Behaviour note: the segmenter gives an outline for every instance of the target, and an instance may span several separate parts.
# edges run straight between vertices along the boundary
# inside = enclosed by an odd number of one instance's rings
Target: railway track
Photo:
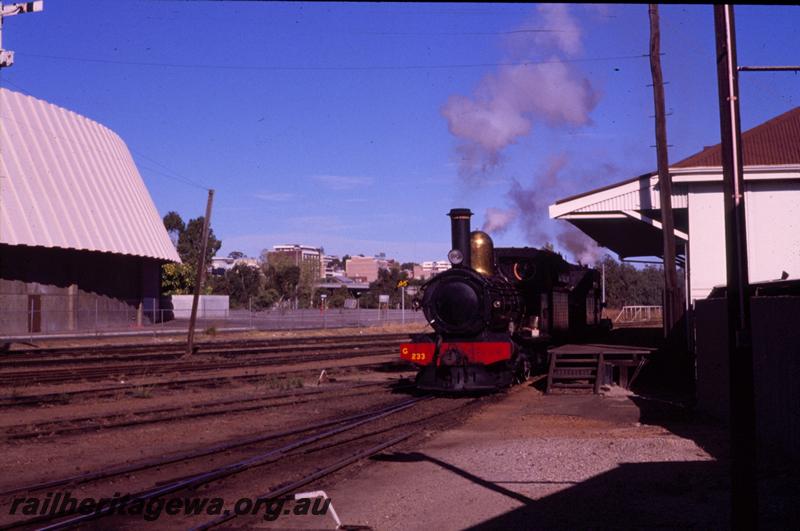
[[[3,352],[0,356],[0,367],[32,365],[39,363],[78,363],[109,359],[123,359],[133,361],[140,361],[150,359],[177,359],[185,353],[186,345],[182,342],[153,344],[131,343],[111,345],[70,346],[25,348]],[[217,354],[225,354],[234,355],[238,352],[252,351],[265,353],[270,352],[289,352],[295,350],[342,348],[349,346],[358,346],[373,342],[401,342],[408,339],[408,334],[395,333],[391,334],[365,334],[342,336],[297,337],[205,341],[195,343],[195,353],[200,355]]]
[[[14,393],[0,398],[0,408],[12,408],[51,405],[66,404],[71,403],[75,400],[98,399],[114,399],[133,396],[145,389],[148,391],[199,388],[214,388],[244,383],[256,383],[262,381],[266,378],[274,378],[279,381],[287,379],[291,375],[318,372],[318,367],[307,367],[287,370],[282,370],[280,374],[259,372],[219,376],[194,378],[189,377],[181,378],[172,377],[164,381],[152,381],[144,383],[130,382],[122,383],[118,382],[113,385],[94,388],[32,394],[24,394]],[[375,368],[384,366],[386,362],[376,362],[339,366],[338,369],[356,367],[363,369]]]
[[[187,451],[39,483],[24,485],[0,493],[2,497],[46,491],[68,485],[75,496],[79,496],[75,489],[82,485],[93,484],[95,493],[107,494],[110,489],[119,497],[121,479],[141,476],[145,470],[161,470],[179,464],[194,463],[196,468],[189,474],[183,473],[128,493],[125,498],[131,503],[142,502],[204,487],[204,496],[218,490],[242,492],[254,487],[252,483],[270,485],[267,496],[282,495],[405,440],[419,432],[437,418],[450,419],[454,412],[481,400],[474,398],[455,401],[422,396],[402,399],[364,412],[309,424],[283,431],[253,435]],[[97,518],[105,518],[99,528],[114,528],[120,513],[107,506],[87,515],[49,514],[12,522],[6,526],[15,528],[66,529],[83,525]],[[199,524],[202,529],[216,526],[238,516],[234,514]],[[234,456],[222,465],[210,466],[212,455],[221,460],[223,456]],[[424,411],[419,409],[425,404],[430,404]],[[104,486],[108,480],[112,480],[109,486]]]
[[[385,382],[373,382],[356,384],[328,389],[315,389],[248,398],[240,398],[212,401],[172,407],[164,407],[103,415],[62,418],[49,421],[5,426],[3,437],[8,440],[16,440],[49,437],[58,437],[98,431],[133,427],[162,422],[175,422],[217,415],[228,415],[253,411],[269,408],[284,407],[332,398],[341,399],[364,396],[378,392],[383,392],[387,386]],[[395,390],[412,388],[413,384],[396,385]]]
[[[322,349],[316,346],[311,349],[302,350],[295,348],[293,354],[275,353],[272,346],[267,351],[257,348],[253,348],[246,351],[228,349],[204,352],[205,356],[194,356],[184,359],[143,363],[137,359],[130,362],[109,364],[107,360],[92,359],[90,366],[82,365],[57,368],[43,368],[20,370],[14,368],[0,367],[0,385],[11,386],[24,386],[32,384],[55,383],[63,383],[73,381],[88,381],[109,378],[124,379],[125,377],[186,372],[198,372],[248,368],[331,360],[341,358],[354,358],[385,355],[396,352],[399,341],[393,340],[385,343],[363,344],[330,345]],[[246,359],[220,360],[208,356],[229,357],[244,357],[246,354]]]

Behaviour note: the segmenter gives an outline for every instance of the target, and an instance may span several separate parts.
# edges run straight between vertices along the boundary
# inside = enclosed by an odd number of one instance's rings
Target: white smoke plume
[[[447,119],[449,130],[460,141],[456,149],[460,158],[460,172],[464,178],[484,174],[501,164],[503,150],[531,132],[536,121],[543,121],[552,126],[565,125],[584,125],[590,122],[589,114],[597,104],[598,96],[588,80],[584,78],[569,64],[562,62],[561,54],[574,55],[582,49],[580,28],[570,14],[566,5],[539,6],[539,17],[548,26],[548,31],[524,37],[525,42],[514,41],[516,48],[528,48],[525,55],[529,59],[532,51],[548,53],[549,57],[546,61],[534,60],[527,64],[502,66],[482,78],[471,97],[460,95],[451,95],[441,109],[442,115]]]
[[[516,219],[518,212],[512,209],[506,210],[495,208],[488,208],[485,213],[485,221],[482,227],[482,231],[492,234],[502,234],[508,229],[512,222]]]
[[[524,186],[517,179],[512,179],[510,188],[506,195],[511,207],[505,210],[496,208],[487,209],[483,231],[498,234],[506,231],[514,221],[518,221],[528,242],[535,247],[544,247],[554,235],[550,229],[554,226],[548,216],[548,207],[564,190],[559,184],[563,179],[559,176],[570,161],[565,153],[551,158],[546,168],[542,173],[534,175],[528,187]],[[590,238],[574,227],[561,222],[556,225],[555,240],[568,254],[567,259],[591,266],[598,261],[602,253],[600,247]]]
[[[592,266],[600,259],[602,252],[600,247],[590,238],[573,226],[564,224],[560,233],[557,236],[558,243],[567,251],[572,254],[572,257],[566,257],[577,261],[582,264]]]
[[[563,4],[538,5],[536,14],[516,31],[511,32],[505,43],[508,56],[504,62],[519,63],[502,66],[482,77],[470,96],[451,95],[441,109],[450,131],[458,139],[459,172],[463,178],[473,181],[484,176],[502,163],[504,150],[542,125],[553,127],[586,125],[590,123],[590,114],[599,101],[599,94],[574,65],[563,60],[582,54],[583,48],[581,27],[571,13],[573,7]],[[545,169],[524,182],[513,178],[507,194],[509,209],[487,208],[483,230],[500,234],[518,221],[530,245],[541,247],[554,237],[566,252],[572,254],[566,258],[592,265],[599,257],[600,251],[595,242],[571,226],[561,223],[554,226],[548,215],[548,205],[567,189],[560,174],[570,161],[565,153],[551,159]]]
[[[582,37],[580,28],[577,23],[571,16],[568,10],[569,5],[561,4],[539,4],[538,9],[544,27],[556,30],[551,32],[535,33],[535,39],[538,45],[553,45],[563,52],[571,56],[576,55],[582,51]]]
[[[547,226],[549,222],[548,205],[558,187],[559,174],[568,162],[568,158],[564,153],[552,158],[544,172],[533,176],[530,186],[526,187],[514,178],[506,195],[517,215],[528,242],[535,246],[540,247],[546,243],[548,236]]]

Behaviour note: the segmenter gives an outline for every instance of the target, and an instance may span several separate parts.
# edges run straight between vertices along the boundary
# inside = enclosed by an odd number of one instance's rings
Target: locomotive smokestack
[[[451,219],[452,250],[459,250],[463,258],[460,263],[468,268],[471,263],[470,234],[470,218],[473,213],[468,209],[458,208],[460,209],[451,209],[448,215]]]

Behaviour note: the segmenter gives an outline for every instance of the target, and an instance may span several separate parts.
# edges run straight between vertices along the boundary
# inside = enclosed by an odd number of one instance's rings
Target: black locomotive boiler
[[[417,385],[421,389],[451,391],[494,390],[527,379],[532,368],[545,362],[547,347],[553,343],[580,340],[601,327],[600,277],[596,269],[567,263],[560,255],[551,251],[532,248],[494,248],[490,236],[483,231],[470,231],[471,210],[454,209],[448,214],[451,218],[452,248],[448,255],[452,268],[431,278],[421,288],[414,301],[414,308],[423,311],[434,333],[417,335],[409,342],[401,345],[401,358],[418,365]]]

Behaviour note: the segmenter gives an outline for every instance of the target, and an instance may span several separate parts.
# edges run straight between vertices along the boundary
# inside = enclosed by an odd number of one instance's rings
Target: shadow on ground
[[[563,482],[564,489],[538,499],[531,498],[508,488],[509,483],[489,481],[442,459],[419,452],[379,455],[377,460],[405,463],[428,462],[492,492],[506,496],[522,506],[473,526],[472,530],[541,529],[682,529],[686,528],[725,529],[731,528],[728,435],[725,425],[697,414],[685,403],[642,395],[608,398],[586,395],[549,395],[540,407],[555,415],[572,415],[609,420],[622,425],[637,422],[660,426],[681,437],[692,440],[715,459],[710,461],[673,461],[638,463],[622,463],[613,469],[579,483]],[[774,470],[760,475],[760,526],[766,529],[793,529],[800,516],[800,490],[795,473]],[[531,480],[528,484],[552,483]],[[571,458],[564,455],[565,464]],[[623,404],[636,407],[617,407]]]
[[[638,463],[622,463],[613,469],[576,484],[565,482],[563,490],[536,500],[502,486],[509,484],[489,481],[441,459],[417,452],[378,456],[374,459],[403,463],[429,462],[491,491],[520,502],[520,507],[475,525],[470,529],[479,530],[502,529],[621,529],[682,528],[727,529],[732,527],[730,519],[730,466],[728,429],[725,424],[700,414],[694,408],[693,361],[689,355],[665,345],[660,328],[615,329],[605,343],[651,346],[659,350],[642,372],[631,396],[614,398],[618,403],[636,406],[596,411],[598,402],[590,396],[548,396],[542,406],[549,414],[582,416],[659,426],[680,437],[693,441],[714,459],[710,461],[673,461]],[[800,474],[781,466],[761,469],[759,477],[759,505],[760,527],[767,529],[795,529],[800,516]],[[543,392],[545,381],[541,377],[528,385]],[[562,457],[567,463],[569,454]]]
[[[652,528],[727,528],[727,510],[724,502],[727,498],[727,486],[724,467],[719,462],[683,462],[626,464],[543,498],[536,500],[479,477],[442,460],[417,452],[380,456],[381,460],[396,462],[429,462],[487,489],[522,503],[522,507],[473,526],[474,530],[521,529]]]

